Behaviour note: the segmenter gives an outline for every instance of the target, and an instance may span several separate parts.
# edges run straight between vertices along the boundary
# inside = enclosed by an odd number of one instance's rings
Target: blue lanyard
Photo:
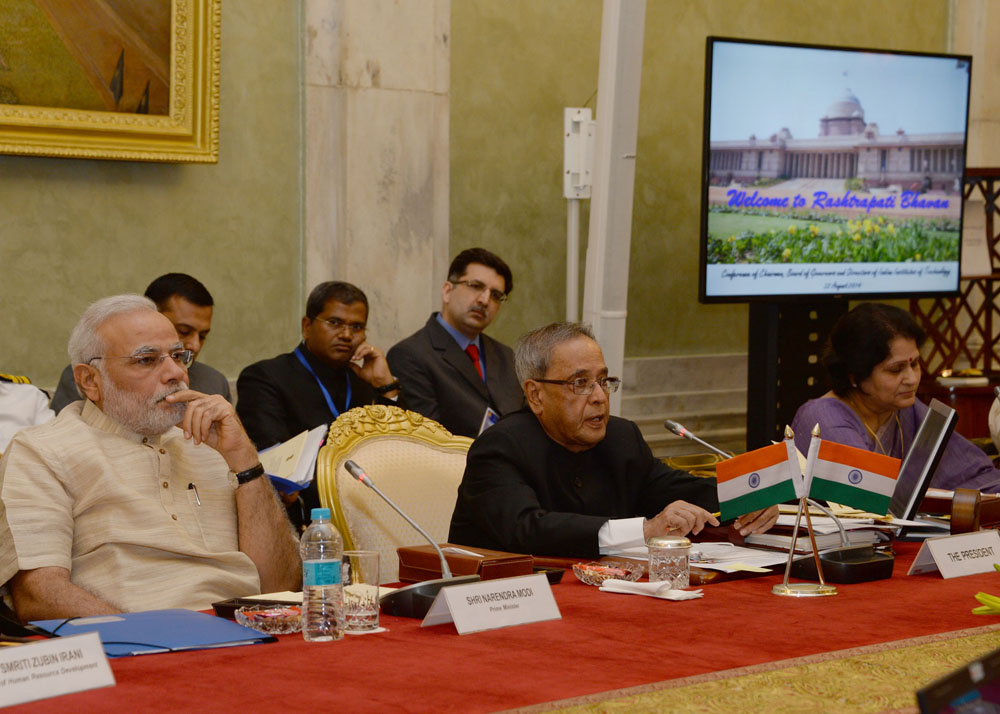
[[[336,407],[327,389],[306,359],[303,353],[301,345],[295,349],[294,353],[300,362],[316,381],[323,395],[330,410],[335,418],[340,417],[340,412]],[[351,400],[352,392],[349,375],[345,369],[346,390],[345,409],[349,409]]]

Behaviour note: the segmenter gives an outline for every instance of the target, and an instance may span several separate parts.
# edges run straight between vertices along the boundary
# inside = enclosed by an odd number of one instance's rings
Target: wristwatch
[[[257,465],[247,470],[235,474],[235,475],[240,486],[256,479],[265,474],[265,470],[261,463],[258,463]]]
[[[387,384],[380,386],[373,387],[375,392],[380,395],[384,395],[389,392],[399,389],[401,385],[398,379],[394,379],[393,381]]]

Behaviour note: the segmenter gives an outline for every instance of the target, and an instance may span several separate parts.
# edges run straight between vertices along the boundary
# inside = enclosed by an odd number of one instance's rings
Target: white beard
[[[104,374],[103,384],[104,388],[102,411],[110,417],[132,431],[147,436],[161,435],[182,420],[186,409],[186,403],[169,404],[165,410],[159,403],[168,395],[189,387],[182,382],[166,387],[160,392],[145,402],[139,401],[133,395],[119,387]]]

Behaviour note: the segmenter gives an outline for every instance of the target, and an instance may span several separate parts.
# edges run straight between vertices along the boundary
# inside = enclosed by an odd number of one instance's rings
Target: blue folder
[[[275,637],[266,635],[229,620],[200,612],[182,609],[168,609],[77,618],[35,621],[31,623],[56,636],[67,636],[92,632],[98,632],[108,658],[167,652],[257,644],[277,641]]]

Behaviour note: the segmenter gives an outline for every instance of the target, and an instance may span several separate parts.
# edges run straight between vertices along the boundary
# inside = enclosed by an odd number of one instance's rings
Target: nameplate
[[[116,685],[98,633],[94,632],[75,636],[62,637],[21,645],[0,647],[0,707],[43,699],[80,691]]]
[[[939,570],[943,578],[951,578],[994,571],[994,564],[1000,562],[1000,533],[996,530],[985,530],[971,533],[927,539],[923,543],[907,574],[914,574]]]
[[[475,582],[441,588],[422,623],[421,627],[454,622],[459,634],[463,634],[561,618],[561,614],[552,594],[550,585],[544,573],[524,576]]]

